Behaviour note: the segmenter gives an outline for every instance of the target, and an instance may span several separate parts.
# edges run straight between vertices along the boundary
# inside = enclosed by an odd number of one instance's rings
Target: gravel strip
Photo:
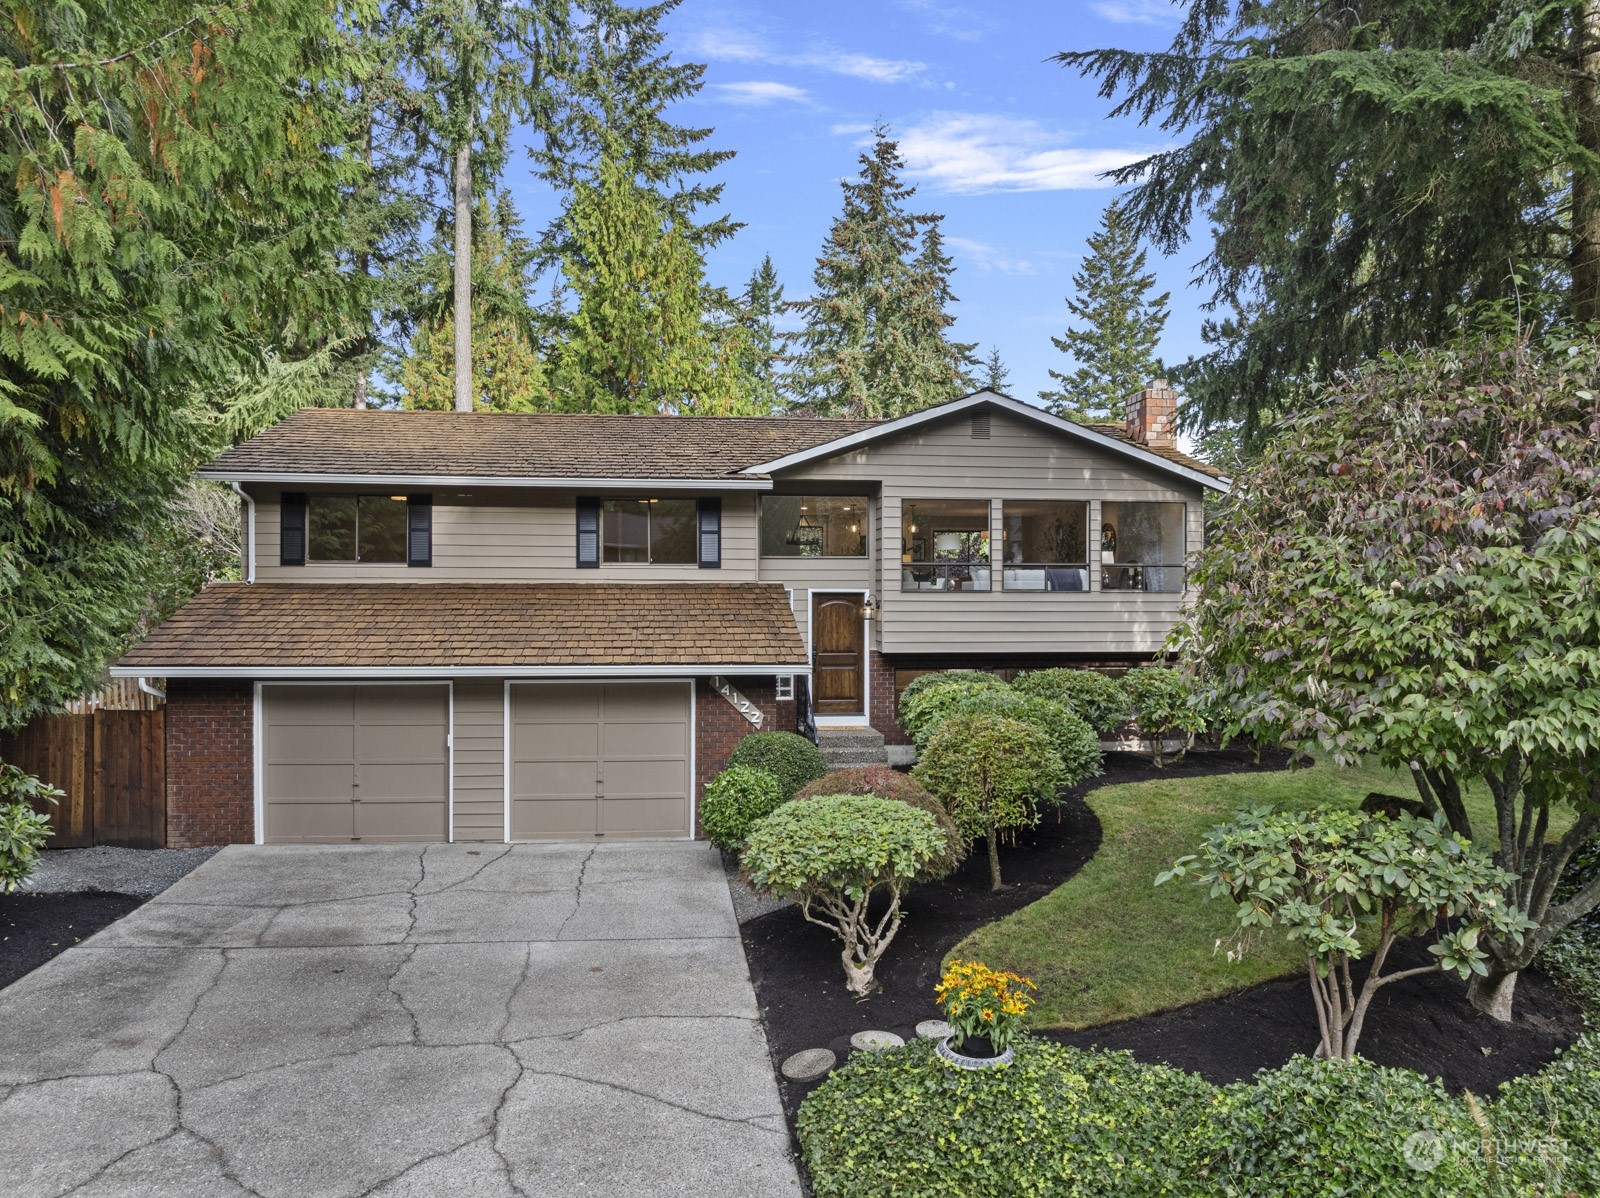
[[[37,869],[23,889],[39,893],[65,893],[97,891],[147,897],[159,894],[219,851],[218,846],[185,850],[147,849],[98,846],[84,849],[51,850],[41,853]]]
[[[738,860],[734,855],[714,848],[721,854],[737,922],[742,925],[751,920],[790,905],[792,900],[776,899],[755,890],[740,880]]]

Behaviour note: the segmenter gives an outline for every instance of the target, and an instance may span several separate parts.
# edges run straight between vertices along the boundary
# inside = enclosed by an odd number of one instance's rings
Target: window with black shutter
[[[280,565],[285,566],[304,566],[306,558],[306,524],[307,496],[302,493],[284,493],[280,501]]]
[[[409,495],[407,499],[407,536],[406,559],[408,567],[431,567],[432,495]]]
[[[576,518],[577,524],[576,541],[577,547],[576,562],[577,568],[598,568],[600,564],[600,500],[596,497],[578,497],[576,508]]]
[[[716,497],[698,500],[698,563],[700,568],[720,568],[721,546],[721,500]]]

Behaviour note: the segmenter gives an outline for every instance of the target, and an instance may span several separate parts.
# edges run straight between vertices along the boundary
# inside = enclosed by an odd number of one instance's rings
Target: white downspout
[[[146,676],[140,676],[136,680],[139,691],[164,701],[167,697],[166,692],[151,685]]]
[[[243,490],[239,482],[235,480],[230,483],[230,488],[242,498],[246,511],[246,584],[255,582],[256,566],[256,505],[252,497]]]

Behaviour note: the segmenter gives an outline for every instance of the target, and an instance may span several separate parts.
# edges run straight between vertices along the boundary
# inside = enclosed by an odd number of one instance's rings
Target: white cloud
[[[773,49],[756,36],[735,30],[715,29],[701,31],[690,36],[689,41],[694,54],[707,59],[722,61],[755,62],[812,69],[874,82],[893,83],[906,81],[922,75],[927,65],[919,61],[890,59],[842,50],[826,44],[814,44],[802,52],[787,53]]]
[[[1139,24],[1155,26],[1175,24],[1180,14],[1175,12],[1172,0],[1098,0],[1091,5],[1094,12],[1102,18],[1118,24]]]
[[[830,133],[836,136],[858,136],[872,132],[873,126],[867,123],[838,123],[830,126]]]
[[[997,247],[985,242],[958,237],[945,237],[945,244],[964,260],[984,273],[997,273],[1009,275],[1031,275],[1036,273],[1036,265],[1029,260],[1010,256]]]
[[[977,14],[959,5],[945,3],[940,0],[896,0],[900,8],[919,14],[923,17],[930,32],[965,42],[980,40],[990,24]]]
[[[1032,121],[980,114],[941,113],[898,134],[899,147],[911,173],[952,192],[1039,191],[1107,188],[1111,184],[1101,176],[1104,172],[1140,160],[1152,151],[1147,148],[1074,148],[1061,145],[1066,138]]]
[[[810,98],[806,90],[774,81],[748,81],[744,82],[723,83],[712,85],[725,101],[735,104],[759,106],[781,101],[800,103],[810,103]]]

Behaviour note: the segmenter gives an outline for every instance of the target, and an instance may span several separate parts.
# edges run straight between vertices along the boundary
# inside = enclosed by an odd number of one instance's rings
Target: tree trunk
[[[1469,982],[1468,997],[1473,1006],[1498,1021],[1508,1023],[1512,1021],[1514,991],[1519,972],[1500,970],[1491,962],[1488,975],[1474,975]]]
[[[841,954],[844,968],[847,978],[847,989],[861,998],[866,998],[872,993],[875,983],[875,959],[871,959],[859,964],[855,961],[853,951],[847,947]]]
[[[454,168],[454,253],[453,276],[454,358],[454,409],[459,412],[471,412],[473,407],[471,311],[472,195],[471,148],[469,142],[456,150]]]
[[[987,851],[991,882],[991,890],[996,891],[1002,890],[1002,883],[998,851],[998,830],[991,830],[987,836]]]
[[[1573,171],[1570,260],[1573,317],[1579,324],[1600,321],[1600,182],[1592,167],[1579,167]],[[1578,27],[1578,62],[1572,90],[1577,140],[1590,153],[1600,156],[1600,28],[1600,0],[1589,0],[1581,5]]]
[[[358,373],[355,383],[354,394],[354,409],[359,410],[365,410],[367,406],[368,373],[365,369]]]

